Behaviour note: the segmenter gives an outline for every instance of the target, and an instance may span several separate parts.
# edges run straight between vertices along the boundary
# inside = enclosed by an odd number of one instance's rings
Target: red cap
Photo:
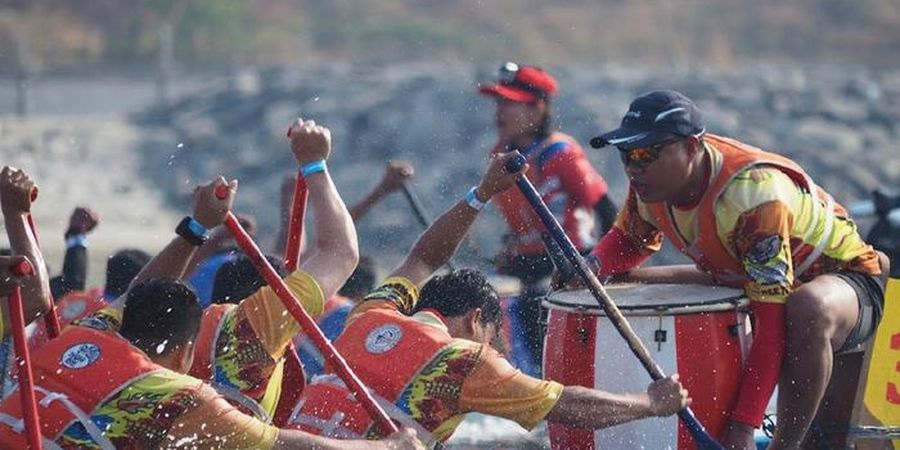
[[[517,102],[534,102],[540,99],[545,99],[555,94],[557,90],[557,82],[553,77],[538,67],[530,66],[519,66],[508,62],[501,70],[501,75],[506,75],[506,79],[501,79],[497,83],[479,86],[479,90],[482,94],[500,97]],[[509,69],[514,66],[514,70]]]

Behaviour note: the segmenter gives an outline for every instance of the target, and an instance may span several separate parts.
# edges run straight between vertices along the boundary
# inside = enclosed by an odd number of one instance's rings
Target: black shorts
[[[834,353],[848,352],[854,350],[869,339],[874,334],[883,315],[885,287],[880,277],[852,271],[848,271],[834,274],[848,283],[856,293],[860,310],[857,322],[842,347]]]

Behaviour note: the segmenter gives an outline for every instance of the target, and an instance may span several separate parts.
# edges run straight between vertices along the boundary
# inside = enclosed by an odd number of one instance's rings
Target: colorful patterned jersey
[[[200,327],[221,327],[215,345],[215,360],[213,364],[213,383],[236,389],[248,397],[260,403],[265,410],[272,413],[280,393],[280,376],[281,372],[276,370],[292,337],[300,331],[299,325],[287,311],[270,287],[264,286],[226,312],[219,323],[205,323],[210,316],[204,314],[204,322]],[[301,271],[296,271],[285,278],[285,282],[307,312],[315,318],[321,314],[324,303],[324,295],[315,279]],[[101,330],[117,331],[121,325],[121,310],[114,307],[108,307],[78,322],[82,325]],[[200,357],[195,355],[195,365],[200,363]]]
[[[825,214],[833,214],[825,209],[814,207],[817,200],[813,195],[797,186],[790,178],[778,169],[762,166],[753,166],[735,176],[715,204],[716,233],[728,252],[742,263],[745,272],[751,280],[744,287],[750,300],[777,303],[783,303],[796,285],[810,280],[821,274],[839,271],[857,271],[870,274],[881,273],[877,256],[859,234],[854,222],[848,217],[835,216],[830,236],[825,236]],[[625,233],[630,244],[643,255],[659,251],[663,238],[647,204],[643,203],[632,190],[614,226]],[[669,207],[678,231],[686,242],[693,242],[697,237],[699,208],[684,210],[674,207]],[[826,241],[823,253],[798,280],[794,275],[793,256],[810,254],[823,237]],[[715,179],[723,164],[721,153],[707,142],[706,149],[712,162],[712,173],[709,179]],[[612,256],[599,255],[601,260]]]
[[[563,386],[555,382],[532,378],[515,369],[498,353],[488,346],[462,339],[454,339],[446,334],[448,344],[441,348],[407,385],[395,405],[433,433],[439,441],[449,437],[468,412],[477,412],[508,418],[529,429],[542,420],[556,404]],[[355,320],[366,320],[366,311],[393,310],[409,313],[418,301],[418,290],[408,279],[396,277],[387,280],[366,297],[365,301],[356,307],[347,320],[348,328]],[[444,321],[432,312],[422,311],[408,318],[417,326],[436,328],[448,334]]]
[[[197,379],[166,370],[162,370],[151,374],[127,386],[96,409],[91,415],[92,420],[117,449],[199,448],[273,448],[279,430],[238,412],[213,390]],[[80,422],[74,422],[55,441],[64,449],[82,449],[99,448],[89,436]]]

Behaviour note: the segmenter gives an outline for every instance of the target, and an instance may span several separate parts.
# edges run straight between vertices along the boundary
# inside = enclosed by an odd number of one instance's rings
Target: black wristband
[[[176,234],[184,239],[193,246],[202,246],[208,238],[206,231],[206,229],[190,216],[186,216],[178,225],[175,230]]]

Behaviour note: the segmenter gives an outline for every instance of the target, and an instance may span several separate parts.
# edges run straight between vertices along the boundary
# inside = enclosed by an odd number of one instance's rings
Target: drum
[[[654,360],[667,375],[677,373],[693,399],[692,409],[713,436],[721,436],[738,392],[744,358],[750,346],[749,303],[741,290],[714,286],[663,284],[619,284],[606,287],[608,294],[617,305]],[[651,378],[588,290],[551,293],[542,304],[549,309],[548,326],[544,352],[544,376],[566,385],[580,385],[617,393],[645,393]],[[649,418],[593,432],[575,429],[552,423],[547,424],[553,449],[634,448],[660,449],[671,448],[696,448],[689,433],[675,416],[663,418]]]
[[[487,277],[489,282],[495,290],[500,298],[500,303],[502,319],[502,327],[498,337],[498,341],[495,345],[512,365],[523,372],[532,376],[540,376],[540,370],[530,357],[525,338],[525,328],[519,312],[521,305],[522,284],[518,278],[499,275],[492,275]]]

